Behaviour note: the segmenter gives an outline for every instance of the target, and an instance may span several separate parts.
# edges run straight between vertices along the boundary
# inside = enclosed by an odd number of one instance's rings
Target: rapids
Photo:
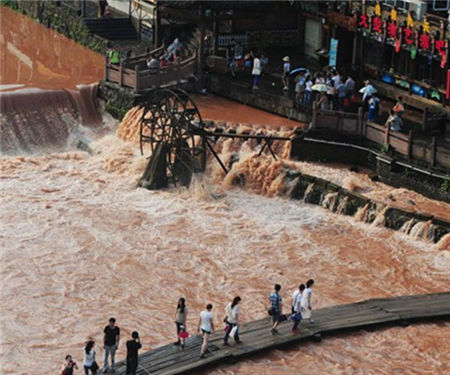
[[[255,144],[220,141],[216,148],[229,161],[236,152],[240,157],[227,177],[211,159],[205,178],[196,177],[190,189],[173,188],[161,192],[135,188],[146,163],[135,144],[137,113],[132,111],[114,135],[103,130],[116,127],[108,118],[105,125],[86,126],[90,153],[75,149],[63,129],[82,129],[82,110],[61,89],[95,81],[91,80],[65,85],[66,80],[50,79],[57,64],[35,72],[19,65],[31,77],[45,77],[35,81],[37,86],[57,91],[64,106],[39,106],[34,124],[32,116],[3,118],[3,130],[25,140],[21,145],[8,140],[10,155],[0,155],[0,374],[40,375],[59,372],[66,353],[71,353],[80,366],[82,359],[82,343],[89,334],[101,343],[103,328],[110,316],[115,316],[123,334],[117,357],[121,360],[125,354],[124,341],[135,328],[141,333],[144,351],[174,340],[173,316],[176,299],[185,295],[189,308],[188,331],[193,333],[200,309],[208,302],[213,303],[216,323],[222,321],[224,305],[237,294],[243,298],[243,320],[261,318],[266,315],[267,295],[275,282],[281,282],[285,302],[297,284],[311,277],[316,280],[314,306],[319,307],[377,297],[444,291],[450,284],[450,241],[435,245],[403,233],[360,222],[357,218],[334,214],[321,207],[286,199],[288,188],[279,177],[283,168],[294,168],[332,180],[367,195],[406,206],[411,199],[418,210],[446,216],[449,206],[403,189],[395,189],[369,180],[364,174],[320,164],[294,162],[286,159],[274,162],[270,157],[254,158]],[[206,373],[219,374],[450,374],[450,323],[432,323],[327,338],[320,343],[309,343],[281,351],[272,351],[231,366],[222,366]],[[11,13],[7,18],[10,28],[2,28],[3,41],[12,36],[10,50],[27,62],[35,45],[21,43],[22,39],[44,32],[30,20]],[[31,133],[42,128],[43,139],[53,138],[56,142],[30,145]],[[10,85],[33,85],[21,75],[1,82]],[[288,145],[274,145],[279,155],[288,155]],[[266,131],[272,131],[274,123],[265,122],[260,111],[259,118]],[[71,51],[71,43],[66,41],[56,45],[60,50]],[[235,103],[221,100],[219,106],[226,106],[229,114]],[[281,132],[291,132],[289,125],[280,119]],[[245,190],[234,182],[245,175]],[[103,349],[97,345],[98,359],[102,365]],[[14,19],[26,35],[15,32]],[[9,63],[7,73],[11,76],[17,73]],[[209,116],[220,116],[221,112],[213,108]],[[37,101],[48,93],[34,93]],[[20,91],[11,103],[20,103]],[[12,46],[23,46],[20,54]],[[66,108],[71,108],[66,123]],[[215,107],[213,100],[204,105]],[[236,121],[232,119],[212,118],[216,120]]]
[[[0,194],[2,235],[1,240],[1,348],[2,374],[42,374],[58,369],[62,358],[68,353],[81,360],[82,342],[89,334],[101,343],[101,329],[109,316],[115,316],[126,337],[134,329],[140,330],[145,351],[173,340],[173,304],[181,294],[186,297],[191,311],[187,329],[192,332],[199,311],[207,301],[214,303],[217,323],[221,320],[225,303],[237,293],[243,298],[244,320],[265,317],[267,294],[274,282],[282,283],[285,300],[300,281],[312,277],[317,281],[314,306],[318,307],[375,297],[443,291],[449,286],[450,252],[400,233],[361,223],[353,218],[332,214],[322,208],[287,199],[277,191],[276,174],[269,174],[270,197],[243,191],[225,182],[215,182],[221,171],[210,162],[209,177],[194,183],[190,189],[172,189],[165,191],[150,191],[134,188],[146,163],[133,143],[126,142],[112,135],[98,137],[91,145],[91,154],[80,151],[53,153],[40,156],[3,156],[0,160],[2,175]],[[390,374],[395,369],[417,374],[448,372],[449,323],[414,326],[326,339],[320,344],[305,344],[284,352],[276,351],[241,363],[234,367],[224,367],[207,373],[271,374],[380,373]],[[119,359],[125,355],[122,343],[118,353]],[[36,358],[45,366],[36,366]]]

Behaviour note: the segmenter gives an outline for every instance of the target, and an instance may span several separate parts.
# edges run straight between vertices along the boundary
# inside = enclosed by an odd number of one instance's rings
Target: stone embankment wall
[[[316,140],[310,138],[308,132],[304,138],[299,137],[293,141],[291,153],[291,157],[296,160],[338,163],[343,163],[351,165],[358,165],[368,167],[373,170],[375,178],[389,185],[397,187],[403,187],[417,192],[432,199],[444,201],[450,203],[450,195],[445,178],[434,177],[432,171],[422,166],[418,166],[415,170],[404,166],[402,162],[381,152],[376,152],[373,148],[363,147],[352,147],[352,138],[348,136],[341,139],[335,139],[335,142],[328,143],[319,141],[325,137],[320,137]],[[342,142],[342,144],[337,144],[336,142]],[[353,144],[358,145],[357,141]],[[411,160],[408,164],[412,164]]]

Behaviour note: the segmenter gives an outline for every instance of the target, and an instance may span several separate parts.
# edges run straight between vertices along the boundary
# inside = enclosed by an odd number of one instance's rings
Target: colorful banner
[[[337,63],[337,58],[338,40],[336,39],[332,38],[330,39],[329,56],[329,66],[336,67]]]

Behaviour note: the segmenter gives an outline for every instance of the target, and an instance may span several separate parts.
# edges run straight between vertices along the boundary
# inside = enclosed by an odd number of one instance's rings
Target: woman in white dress
[[[315,322],[311,319],[312,311],[312,293],[313,293],[312,289],[314,284],[314,280],[310,279],[311,280],[308,280],[306,284],[306,288],[303,293],[301,303],[301,310],[302,318],[308,322],[312,323]]]

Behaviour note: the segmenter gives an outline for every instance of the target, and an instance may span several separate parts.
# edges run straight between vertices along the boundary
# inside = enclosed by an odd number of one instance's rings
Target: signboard
[[[356,16],[347,16],[341,13],[332,11],[328,10],[330,11],[327,11],[326,16],[327,20],[330,24],[339,26],[344,28],[350,31],[355,31],[356,29]]]
[[[338,40],[336,39],[332,38],[330,39],[329,56],[329,66],[336,67],[337,62],[337,58]]]

